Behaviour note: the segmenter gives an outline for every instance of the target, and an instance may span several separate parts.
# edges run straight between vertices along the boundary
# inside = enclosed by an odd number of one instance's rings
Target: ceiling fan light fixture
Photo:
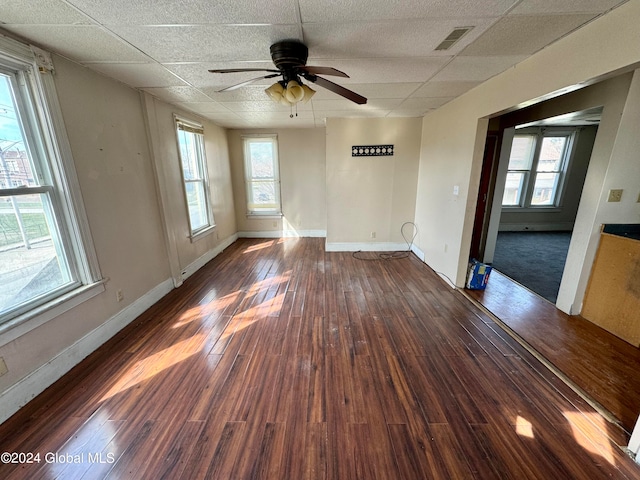
[[[284,94],[285,98],[292,104],[296,104],[304,98],[305,92],[301,85],[295,80],[290,80],[287,84],[286,90]]]
[[[280,102],[283,97],[284,93],[284,88],[282,84],[277,82],[265,89],[265,93],[275,102]]]
[[[301,87],[304,92],[304,94],[303,103],[307,103],[313,96],[316,92],[308,86],[303,84]]]

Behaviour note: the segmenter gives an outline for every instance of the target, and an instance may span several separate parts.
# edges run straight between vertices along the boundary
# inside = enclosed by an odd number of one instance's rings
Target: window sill
[[[8,343],[68,311],[84,302],[105,291],[104,283],[108,280],[104,279],[89,285],[84,285],[73,290],[10,320],[0,326],[0,346]]]
[[[207,236],[212,233],[215,229],[217,225],[212,225],[196,232],[188,237],[190,239],[191,243],[194,243],[202,238]]]

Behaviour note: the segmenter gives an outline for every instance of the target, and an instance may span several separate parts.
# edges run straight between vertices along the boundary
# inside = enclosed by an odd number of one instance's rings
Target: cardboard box
[[[474,259],[469,263],[466,288],[474,290],[484,290],[488,282],[492,267],[486,264],[480,262]]]

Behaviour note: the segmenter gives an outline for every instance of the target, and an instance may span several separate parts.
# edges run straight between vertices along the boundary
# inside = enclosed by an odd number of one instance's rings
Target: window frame
[[[44,209],[50,208],[56,220],[55,224],[59,237],[61,249],[65,253],[63,261],[68,264],[73,281],[53,289],[14,306],[0,316],[0,336],[4,343],[20,336],[104,291],[104,280],[101,274],[82,199],[74,162],[53,80],[54,67],[50,55],[45,51],[10,38],[0,36],[0,70],[10,81],[21,126],[38,185],[1,189],[0,198],[30,195],[45,195],[48,200],[43,205]]]
[[[524,173],[523,187],[518,204],[510,205],[500,205],[505,211],[522,210],[528,210],[535,211],[560,209],[564,195],[565,180],[573,157],[576,136],[579,128],[554,127],[543,127],[541,128],[531,128],[523,129],[515,134],[514,138],[525,136],[533,136],[535,141],[529,169],[522,170],[518,169],[507,170],[506,175],[513,172]],[[549,171],[538,171],[543,141],[549,137],[566,137],[559,170]],[[541,173],[556,173],[558,177],[555,185],[553,201],[549,204],[533,204],[533,198],[537,175]]]
[[[180,172],[185,203],[187,220],[189,225],[189,238],[193,241],[211,232],[216,226],[212,207],[207,158],[206,153],[204,135],[204,126],[197,122],[174,114],[174,118],[176,135],[176,140],[180,165]],[[184,170],[184,160],[180,140],[180,130],[196,135],[197,140],[196,163],[198,170],[198,178],[192,179],[187,179]],[[206,216],[206,224],[193,228],[193,221],[189,207],[189,203],[188,184],[200,184],[205,205],[204,212]]]
[[[242,135],[243,143],[244,169],[246,200],[246,213],[247,217],[282,217],[281,185],[280,176],[279,160],[278,141],[277,134],[256,134],[252,135]],[[268,140],[273,146],[273,152],[272,165],[274,176],[270,179],[262,177],[256,177],[252,176],[253,166],[251,162],[250,146],[253,141],[262,143]],[[267,209],[252,208],[253,198],[253,189],[252,184],[257,182],[264,183],[273,183],[275,195],[276,207]]]

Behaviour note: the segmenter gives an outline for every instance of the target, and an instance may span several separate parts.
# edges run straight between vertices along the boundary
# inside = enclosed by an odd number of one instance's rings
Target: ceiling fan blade
[[[235,69],[213,69],[207,70],[211,73],[235,73],[255,71],[274,72],[280,72],[279,70],[259,68],[239,68]]]
[[[314,75],[306,74],[308,75],[303,75],[305,79],[317,84],[341,96],[358,104],[366,104],[368,99],[358,94],[339,85],[321,77]]]
[[[304,72],[315,75],[326,75],[337,76],[345,78],[349,78],[349,75],[343,72],[331,67],[313,66],[302,66],[297,68],[299,71]]]
[[[281,73],[275,73],[277,74],[272,74],[255,78],[245,81],[244,82],[227,87],[217,91],[220,92],[231,91],[252,83],[256,81],[264,79],[273,78],[281,75]]]

